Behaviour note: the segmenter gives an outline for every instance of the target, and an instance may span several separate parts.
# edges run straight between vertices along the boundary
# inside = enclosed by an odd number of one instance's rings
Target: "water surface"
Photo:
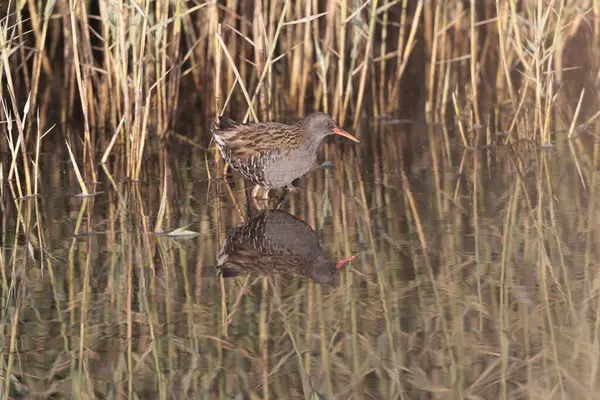
[[[457,141],[445,146],[443,127],[420,120],[401,124],[376,122],[356,132],[362,144],[329,137],[321,147],[318,163],[331,162],[295,182],[299,190],[278,203],[274,198],[259,211],[247,200],[252,186],[231,171],[223,180],[213,154],[179,144],[157,145],[144,162],[141,182],[126,181],[117,157],[104,168],[97,166],[96,196],[83,199],[65,148],[46,149],[40,158],[40,197],[16,200],[6,179],[2,182],[2,309],[4,348],[8,354],[13,330],[18,334],[12,367],[11,392],[14,398],[64,398],[81,390],[105,398],[126,398],[133,392],[137,398],[298,398],[379,399],[537,397],[593,398],[598,390],[597,277],[600,218],[596,208],[598,144],[585,134],[572,141],[558,140],[554,149],[543,149],[532,143],[506,144],[503,136],[493,137],[494,145],[466,149]],[[260,259],[252,273],[227,277],[217,273],[218,257],[229,235],[268,209],[277,209],[307,225],[301,232],[293,226],[268,226],[271,243],[276,242],[280,258]],[[358,258],[336,271],[332,282],[321,282],[301,273],[281,274],[269,267],[287,257],[294,257],[297,268],[316,241],[326,258],[335,261],[358,253]],[[257,229],[248,240],[261,241],[265,230]],[[3,172],[9,169],[9,156],[2,155]]]

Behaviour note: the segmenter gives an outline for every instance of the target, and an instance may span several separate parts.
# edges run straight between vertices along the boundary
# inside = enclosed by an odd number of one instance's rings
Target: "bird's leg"
[[[255,185],[255,186],[252,191],[252,197],[254,198],[259,197],[258,194],[259,191],[261,187],[259,185]]]
[[[267,200],[269,199],[269,195],[270,189],[266,189],[262,197],[260,198]]]
[[[259,204],[256,197],[252,197],[252,203],[255,208],[260,211],[262,211],[262,207]]]

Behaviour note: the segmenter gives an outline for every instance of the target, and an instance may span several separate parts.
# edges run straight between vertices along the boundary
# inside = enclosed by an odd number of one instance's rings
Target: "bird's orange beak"
[[[341,128],[336,127],[331,130],[336,134],[337,134],[347,138],[355,142],[359,143],[359,140],[354,137],[347,132],[341,129]]]
[[[346,264],[352,261],[357,258],[358,254],[339,260],[336,264],[336,269],[340,269]]]

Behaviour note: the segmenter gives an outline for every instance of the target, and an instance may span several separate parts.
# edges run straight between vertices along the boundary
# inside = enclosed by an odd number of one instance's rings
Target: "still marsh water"
[[[93,198],[73,197],[80,192],[65,147],[48,150],[40,155],[40,197],[15,201],[6,179],[2,183],[3,348],[14,348],[10,381],[12,398],[64,398],[73,393],[93,393],[99,398],[245,398],[379,398],[595,398],[598,394],[598,282],[600,218],[597,208],[599,146],[584,133],[572,141],[558,141],[552,150],[525,143],[465,149],[460,145],[439,146],[442,126],[416,120],[408,124],[377,123],[358,131],[360,146],[329,138],[321,147],[319,162],[331,162],[295,182],[300,191],[269,205],[305,222],[316,234],[325,257],[334,261],[359,253],[357,258],[343,267],[332,282],[321,284],[303,275],[255,274],[224,278],[216,273],[217,256],[231,231],[260,214],[247,199],[250,189],[236,173],[215,179],[214,153],[173,144],[146,157],[141,182],[123,180],[118,165],[99,169]],[[282,224],[255,231],[257,241],[268,230],[272,243],[280,234],[285,252],[315,241],[308,230]],[[2,156],[2,169],[7,172],[9,156]],[[9,340],[14,329],[18,333],[16,344]],[[153,233],[158,229],[176,237]]]
[[[600,399],[600,227],[598,207],[600,139],[600,0],[576,1],[532,0],[491,1],[371,0],[336,1],[240,0],[32,1],[0,2],[0,400],[10,399],[503,399]],[[209,141],[208,121],[218,115],[261,121],[291,122],[312,111],[326,111],[361,144],[329,137],[320,149],[319,167],[294,183],[299,190],[258,210],[247,199],[251,189],[237,173],[226,175]]]

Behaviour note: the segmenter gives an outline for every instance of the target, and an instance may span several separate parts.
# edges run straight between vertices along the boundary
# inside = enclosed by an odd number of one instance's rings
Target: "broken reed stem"
[[[9,57],[10,48],[7,41],[8,24],[10,24],[7,17],[4,22],[4,27],[0,22],[0,47],[2,59],[2,63],[4,67],[6,83],[8,90],[13,113],[17,127],[18,135],[18,141],[21,152],[24,176],[25,177],[26,193],[28,196],[32,194],[31,179],[30,175],[26,149],[24,129],[29,105],[29,97],[24,110],[22,120],[19,113],[13,83],[10,66]],[[6,112],[8,108],[3,104],[5,115],[10,120],[10,114]],[[12,166],[9,171],[8,180],[10,180],[14,170]],[[8,120],[10,128],[13,122]]]
[[[299,93],[298,94],[298,107],[297,111],[298,115],[303,116],[305,111],[304,112],[306,98],[308,77],[309,77],[309,73],[312,73],[312,54],[313,52],[311,46],[312,43],[310,39],[312,27],[309,22],[302,24],[303,37],[302,42],[303,42],[301,72],[300,80],[297,84]],[[306,16],[310,16],[312,3],[310,0],[305,0],[304,5],[304,12]]]
[[[70,147],[68,141],[65,140],[65,141],[67,148],[77,179],[79,185],[83,196],[89,196],[86,186],[79,169]]]
[[[569,130],[568,135],[569,138],[573,138],[572,137],[575,131],[576,122],[579,114],[583,98],[584,98],[585,91],[585,87],[583,87],[579,99]]]
[[[123,116],[120,121],[105,151],[101,159],[101,164],[105,164],[108,158],[117,139],[125,121],[125,116]]]
[[[41,130],[40,123],[39,110],[38,108],[37,123],[37,135],[35,155],[34,172],[34,190],[33,195],[39,195],[38,188],[39,166],[39,157],[41,149],[41,142],[44,137],[56,126],[52,125],[47,131],[40,135]]]
[[[87,363],[87,357],[84,356],[84,345],[86,337],[86,327],[88,308],[88,292],[90,276],[92,249],[92,236],[88,235],[86,242],[87,242],[87,249],[84,267],[83,288],[81,298],[79,336],[79,340],[78,365],[79,369],[78,374],[80,380],[79,385],[80,390],[84,387],[83,380],[84,363]],[[92,216],[88,209],[87,232],[91,232],[92,220]],[[88,199],[86,198],[82,202],[82,207],[87,209]],[[90,379],[86,379],[90,384],[87,390],[91,391],[92,387]],[[88,375],[86,371],[86,376]]]
[[[162,194],[159,209],[157,215],[154,232],[159,233],[163,231],[162,225],[167,206],[167,196],[168,186],[166,156],[165,158],[163,168],[164,169]]]
[[[253,31],[255,59],[256,63],[257,75],[263,70],[266,63],[265,60],[265,48],[268,44],[268,40],[261,8],[260,0],[254,0],[253,24],[252,25]],[[268,104],[269,100],[268,96],[269,88],[267,87],[266,90],[262,90],[260,94],[258,107],[261,111],[263,118],[269,118]],[[268,79],[267,81],[267,85],[268,87]]]
[[[379,97],[377,100],[379,105],[379,109],[382,110],[384,109],[385,99],[387,92],[385,89],[385,82],[386,78],[385,74],[386,70],[386,63],[387,59],[383,58],[380,62],[379,69],[379,88],[378,86]],[[389,14],[387,4],[387,0],[384,0],[384,5],[385,9],[383,12],[382,30],[381,34],[380,55],[382,56],[386,55],[388,30],[388,26]]]
[[[400,81],[408,64],[409,57],[416,44],[416,40],[415,38],[420,25],[419,23],[424,5],[424,1],[419,1],[413,16],[411,28],[406,44],[402,48],[398,49],[398,57],[400,57],[400,52],[402,52],[402,57],[398,59],[397,67],[390,98],[393,100],[389,102],[387,110],[388,114],[392,112],[395,102],[398,101],[398,94],[401,90],[400,85]]]
[[[354,120],[353,125],[356,129],[360,117],[365,88],[366,78],[369,66],[371,62],[371,54],[376,20],[378,0],[371,0],[372,5],[369,26],[369,28],[365,53],[360,81]]]
[[[88,85],[88,75],[87,68],[82,74],[77,32],[77,28],[75,20],[76,6],[73,0],[69,0],[69,13],[71,29],[71,37],[73,45],[73,68],[74,66],[77,84],[79,91],[79,98],[84,119],[84,146],[83,161],[85,166],[86,159],[86,155],[88,155],[90,163],[90,171],[92,174],[92,181],[95,181],[95,174],[93,152],[90,136],[90,126],[88,105],[87,98],[88,93],[87,89]],[[85,6],[83,2],[79,2],[80,10],[85,10]]]
[[[254,111],[253,106],[256,98],[259,94],[261,90],[264,81],[267,76],[268,72],[271,67],[272,60],[280,32],[284,24],[285,15],[289,5],[290,0],[286,0],[283,6],[279,21],[273,38],[271,42],[264,67],[251,101],[248,102],[249,108],[244,118],[244,121],[247,121],[250,112],[256,122],[258,120]],[[226,55],[228,55],[228,60],[230,57],[226,51]]]
[[[544,124],[541,135],[541,141],[542,145],[550,145],[550,125],[552,114],[552,109],[551,109],[553,102],[553,87],[552,82],[546,86],[547,95],[546,102],[546,109],[544,113],[545,117]]]
[[[504,25],[507,28],[503,29],[503,21],[506,15],[508,15],[508,6],[507,2],[503,2],[504,7],[500,8],[500,0],[496,0],[496,12],[498,16],[497,21],[496,19],[498,34],[499,44],[498,44],[504,77],[508,85],[510,100],[514,114],[516,111],[516,99],[511,77],[509,71],[504,37],[509,28],[508,20]]]
[[[239,71],[219,33],[217,32],[216,36],[219,43],[228,61],[230,66],[234,73],[246,100],[250,113],[253,119],[253,121],[258,122],[258,118],[256,113],[253,107],[250,97],[241,77]]]
[[[441,6],[439,2],[437,2],[434,15],[433,36],[433,40],[431,53],[431,57],[429,67],[429,73],[427,81],[428,91],[428,100],[426,106],[425,105],[427,114],[433,110],[433,100],[435,84],[434,85],[435,80],[436,62],[438,50],[438,46],[439,36],[437,32],[439,31],[440,18]]]
[[[217,121],[218,123],[221,110],[220,104],[221,86],[222,50],[220,42],[216,41],[214,44],[215,50],[214,48],[215,55],[214,59],[215,79],[215,83],[214,88],[215,94],[214,98],[215,102],[215,108],[217,116]],[[216,34],[222,35],[222,31],[221,24],[218,24]],[[215,13],[216,11],[216,4],[215,6]],[[212,136],[211,139],[212,142]]]
[[[263,400],[269,400],[269,329],[269,325],[267,321],[269,310],[270,309],[268,299],[270,277],[266,276],[262,278],[262,290],[260,303],[259,322],[259,347],[261,355],[262,366],[262,370]]]
[[[147,138],[148,127],[148,123],[149,115],[151,107],[152,93],[155,89],[163,80],[169,73],[173,67],[172,67],[151,86],[146,96],[144,109],[144,113],[143,120],[141,124],[141,138],[140,142],[138,146],[138,154],[136,167],[135,172],[132,178],[134,180],[139,180],[142,162],[144,158],[144,148],[145,142]]]
[[[54,7],[55,3],[51,1],[46,2],[46,5],[43,11],[43,18],[41,32],[39,30],[39,23],[34,5],[32,1],[28,1],[29,10],[31,18],[32,29],[36,38],[36,52],[34,56],[31,90],[31,96],[33,100],[32,108],[35,109],[37,102],[37,96],[42,65],[43,65],[46,73],[50,76],[50,64],[45,49],[46,40],[50,18]]]
[[[340,12],[339,19],[340,23],[339,32],[338,52],[339,56],[338,61],[338,70],[336,87],[333,107],[333,116],[339,123],[343,125],[343,121],[340,120],[344,94],[344,71],[346,56],[346,24],[345,22],[347,10],[347,1],[340,1]]]
[[[141,166],[143,152],[147,131],[145,128],[147,121],[149,100],[152,89],[150,89],[146,97],[146,103],[147,107],[144,110],[142,97],[143,89],[143,82],[144,74],[146,70],[144,60],[146,52],[146,40],[142,39],[139,45],[139,50],[133,52],[135,67],[133,69],[134,73],[133,80],[136,84],[134,91],[134,114],[135,122],[133,126],[132,137],[129,173],[131,178],[135,181],[139,181],[139,170]],[[145,38],[148,27],[149,11],[150,1],[146,0],[146,6],[143,13],[140,9],[136,9],[136,13],[141,14],[142,22],[142,28],[141,37]],[[158,82],[155,82],[152,87],[154,88]]]
[[[22,292],[22,288],[25,280],[21,278],[17,292],[12,320],[7,364],[4,375],[5,382],[4,393],[0,392],[3,399],[5,394],[9,398],[10,390],[10,386],[12,379],[12,371],[15,353],[17,352],[17,345],[16,345],[18,338],[17,329],[20,318],[20,308]]]
[[[452,96],[453,104],[457,122],[458,124],[462,142],[464,147],[468,147],[468,145],[465,134],[462,122],[460,115],[460,111],[458,107],[456,96],[456,92],[452,92]]]
[[[471,80],[472,102],[474,110],[476,123],[480,125],[479,101],[478,97],[477,66],[476,64],[478,60],[477,55],[477,51],[478,37],[475,29],[476,17],[475,0],[470,0],[470,70]]]

